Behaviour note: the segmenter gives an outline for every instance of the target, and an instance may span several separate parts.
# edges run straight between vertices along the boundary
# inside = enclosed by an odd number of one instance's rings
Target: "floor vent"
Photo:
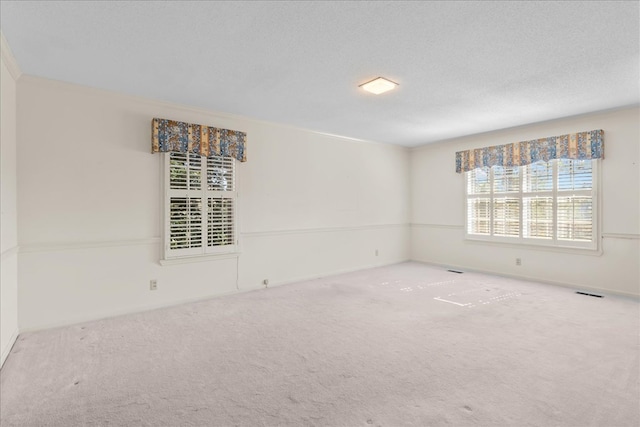
[[[448,270],[446,271],[459,274],[463,274],[463,272],[462,271],[452,270]]]
[[[589,296],[599,298],[603,298],[603,296],[601,295],[593,294],[584,292],[576,291],[577,294]]]

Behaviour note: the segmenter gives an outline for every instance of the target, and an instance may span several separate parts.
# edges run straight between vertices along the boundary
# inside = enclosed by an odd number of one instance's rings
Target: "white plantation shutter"
[[[518,237],[520,233],[520,200],[517,198],[505,198],[494,198],[493,203],[493,235],[498,236],[503,236]]]
[[[520,167],[509,167],[495,166],[491,168],[493,173],[493,193],[514,193],[520,191]]]
[[[528,193],[534,193],[549,192],[553,191],[553,166],[551,162],[538,162],[521,167],[523,176],[523,192]]]
[[[491,187],[490,182],[490,168],[479,168],[474,170],[473,170],[466,173],[467,181],[467,191],[469,195],[473,195],[490,194]]]
[[[552,162],[538,162],[521,167],[523,179],[523,228],[522,237],[527,238],[549,240],[554,238],[554,221],[553,217],[554,207],[553,190],[554,192],[554,168]]]
[[[234,159],[227,157],[213,157],[211,158],[207,158],[207,182],[208,190],[213,191],[227,191],[231,192],[235,191],[235,172],[234,174],[235,166]]]
[[[557,246],[562,246],[597,249],[597,220],[595,183],[597,160],[577,160],[563,159],[546,162],[539,162],[519,167],[509,167],[495,166],[466,172],[467,207],[466,212],[466,236],[473,238]]]
[[[558,197],[557,220],[558,240],[579,241],[584,241],[588,242],[592,240],[592,224],[593,218],[592,201],[591,197],[579,196],[572,196],[568,197]]]
[[[491,201],[487,196],[491,194],[490,176],[490,172],[489,168],[478,168],[467,173],[467,191],[470,196],[467,201],[467,218],[468,220],[467,227],[473,234],[482,235],[490,235],[491,205]],[[483,197],[472,197],[474,196],[485,196]]]
[[[493,183],[492,187],[493,191],[492,212],[492,235],[505,237],[519,237],[520,233],[520,200],[515,193],[520,193],[520,167],[508,167],[496,166],[492,168],[493,178]]]
[[[523,237],[527,238],[552,239],[554,227],[553,220],[553,197],[525,197],[523,200]]]
[[[236,200],[235,163],[234,159],[225,157],[203,157],[198,154],[170,152],[166,154],[165,239],[165,259],[179,257],[205,255],[211,253],[232,252],[236,250]]]
[[[558,240],[590,242],[593,238],[593,202],[592,198],[593,178],[592,160],[560,160],[558,164],[557,219],[557,236]]]
[[[563,160],[558,160],[558,191],[585,190],[591,190],[593,186],[593,161],[589,160]]]
[[[472,198],[467,201],[467,228],[471,234],[482,235],[490,235],[490,226],[491,216],[490,205],[491,203],[489,198]]]
[[[170,160],[170,189],[197,190],[201,189],[201,156],[191,155],[187,153],[171,153]]]
[[[207,243],[209,247],[218,247],[222,246],[233,245],[235,241],[235,233],[234,220],[235,216],[234,205],[234,200],[230,198],[222,198],[218,199],[212,198],[208,198],[208,208]]]
[[[177,197],[171,197],[169,210],[170,214],[169,223],[169,234],[170,250],[176,250],[198,248],[202,247],[202,221],[201,198]]]
[[[234,158],[220,157],[207,158],[207,187],[208,191],[207,220],[207,246],[209,252],[217,252],[226,250],[234,246],[236,241],[235,230],[235,175],[234,171],[235,163]]]

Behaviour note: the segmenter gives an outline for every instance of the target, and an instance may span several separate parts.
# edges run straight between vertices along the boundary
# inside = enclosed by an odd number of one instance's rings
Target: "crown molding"
[[[23,74],[23,84],[44,85],[82,93],[89,93],[123,99],[132,102],[137,102],[159,108],[164,108],[179,112],[184,112],[187,116],[174,115],[173,119],[178,121],[191,122],[187,115],[193,113],[233,122],[245,122],[312,134],[343,141],[361,144],[375,145],[403,152],[408,152],[409,148],[405,146],[377,141],[361,139],[338,135],[276,122],[269,121],[231,113],[206,109],[206,108],[182,104],[99,88],[27,74]],[[227,127],[233,130],[236,123],[227,125],[215,125],[219,127]]]
[[[6,66],[13,79],[17,81],[22,74],[22,72],[14,56],[4,35],[0,29],[0,50],[2,59]]]

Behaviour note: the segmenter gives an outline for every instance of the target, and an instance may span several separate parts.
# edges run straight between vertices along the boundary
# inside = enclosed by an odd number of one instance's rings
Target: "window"
[[[596,198],[597,178],[597,160],[581,160],[561,159],[548,162],[537,162],[526,166],[479,168],[465,173],[466,179],[466,237],[472,239],[580,248],[597,249],[597,202]]]
[[[237,251],[236,216],[235,160],[229,157],[204,157],[198,154],[171,152],[165,154],[165,186],[164,245],[165,259],[233,252]]]

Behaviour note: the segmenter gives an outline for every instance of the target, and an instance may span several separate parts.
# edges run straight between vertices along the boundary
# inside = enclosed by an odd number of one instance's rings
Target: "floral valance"
[[[154,118],[152,122],[152,152],[187,152],[201,155],[206,157],[221,156],[234,158],[242,162],[246,162],[246,133],[237,131],[196,124],[164,119]]]
[[[514,143],[456,152],[456,173],[466,172],[478,168],[496,166],[522,166],[534,163],[538,161],[547,161],[555,159],[593,159],[604,158],[604,148],[603,129],[583,132]]]

